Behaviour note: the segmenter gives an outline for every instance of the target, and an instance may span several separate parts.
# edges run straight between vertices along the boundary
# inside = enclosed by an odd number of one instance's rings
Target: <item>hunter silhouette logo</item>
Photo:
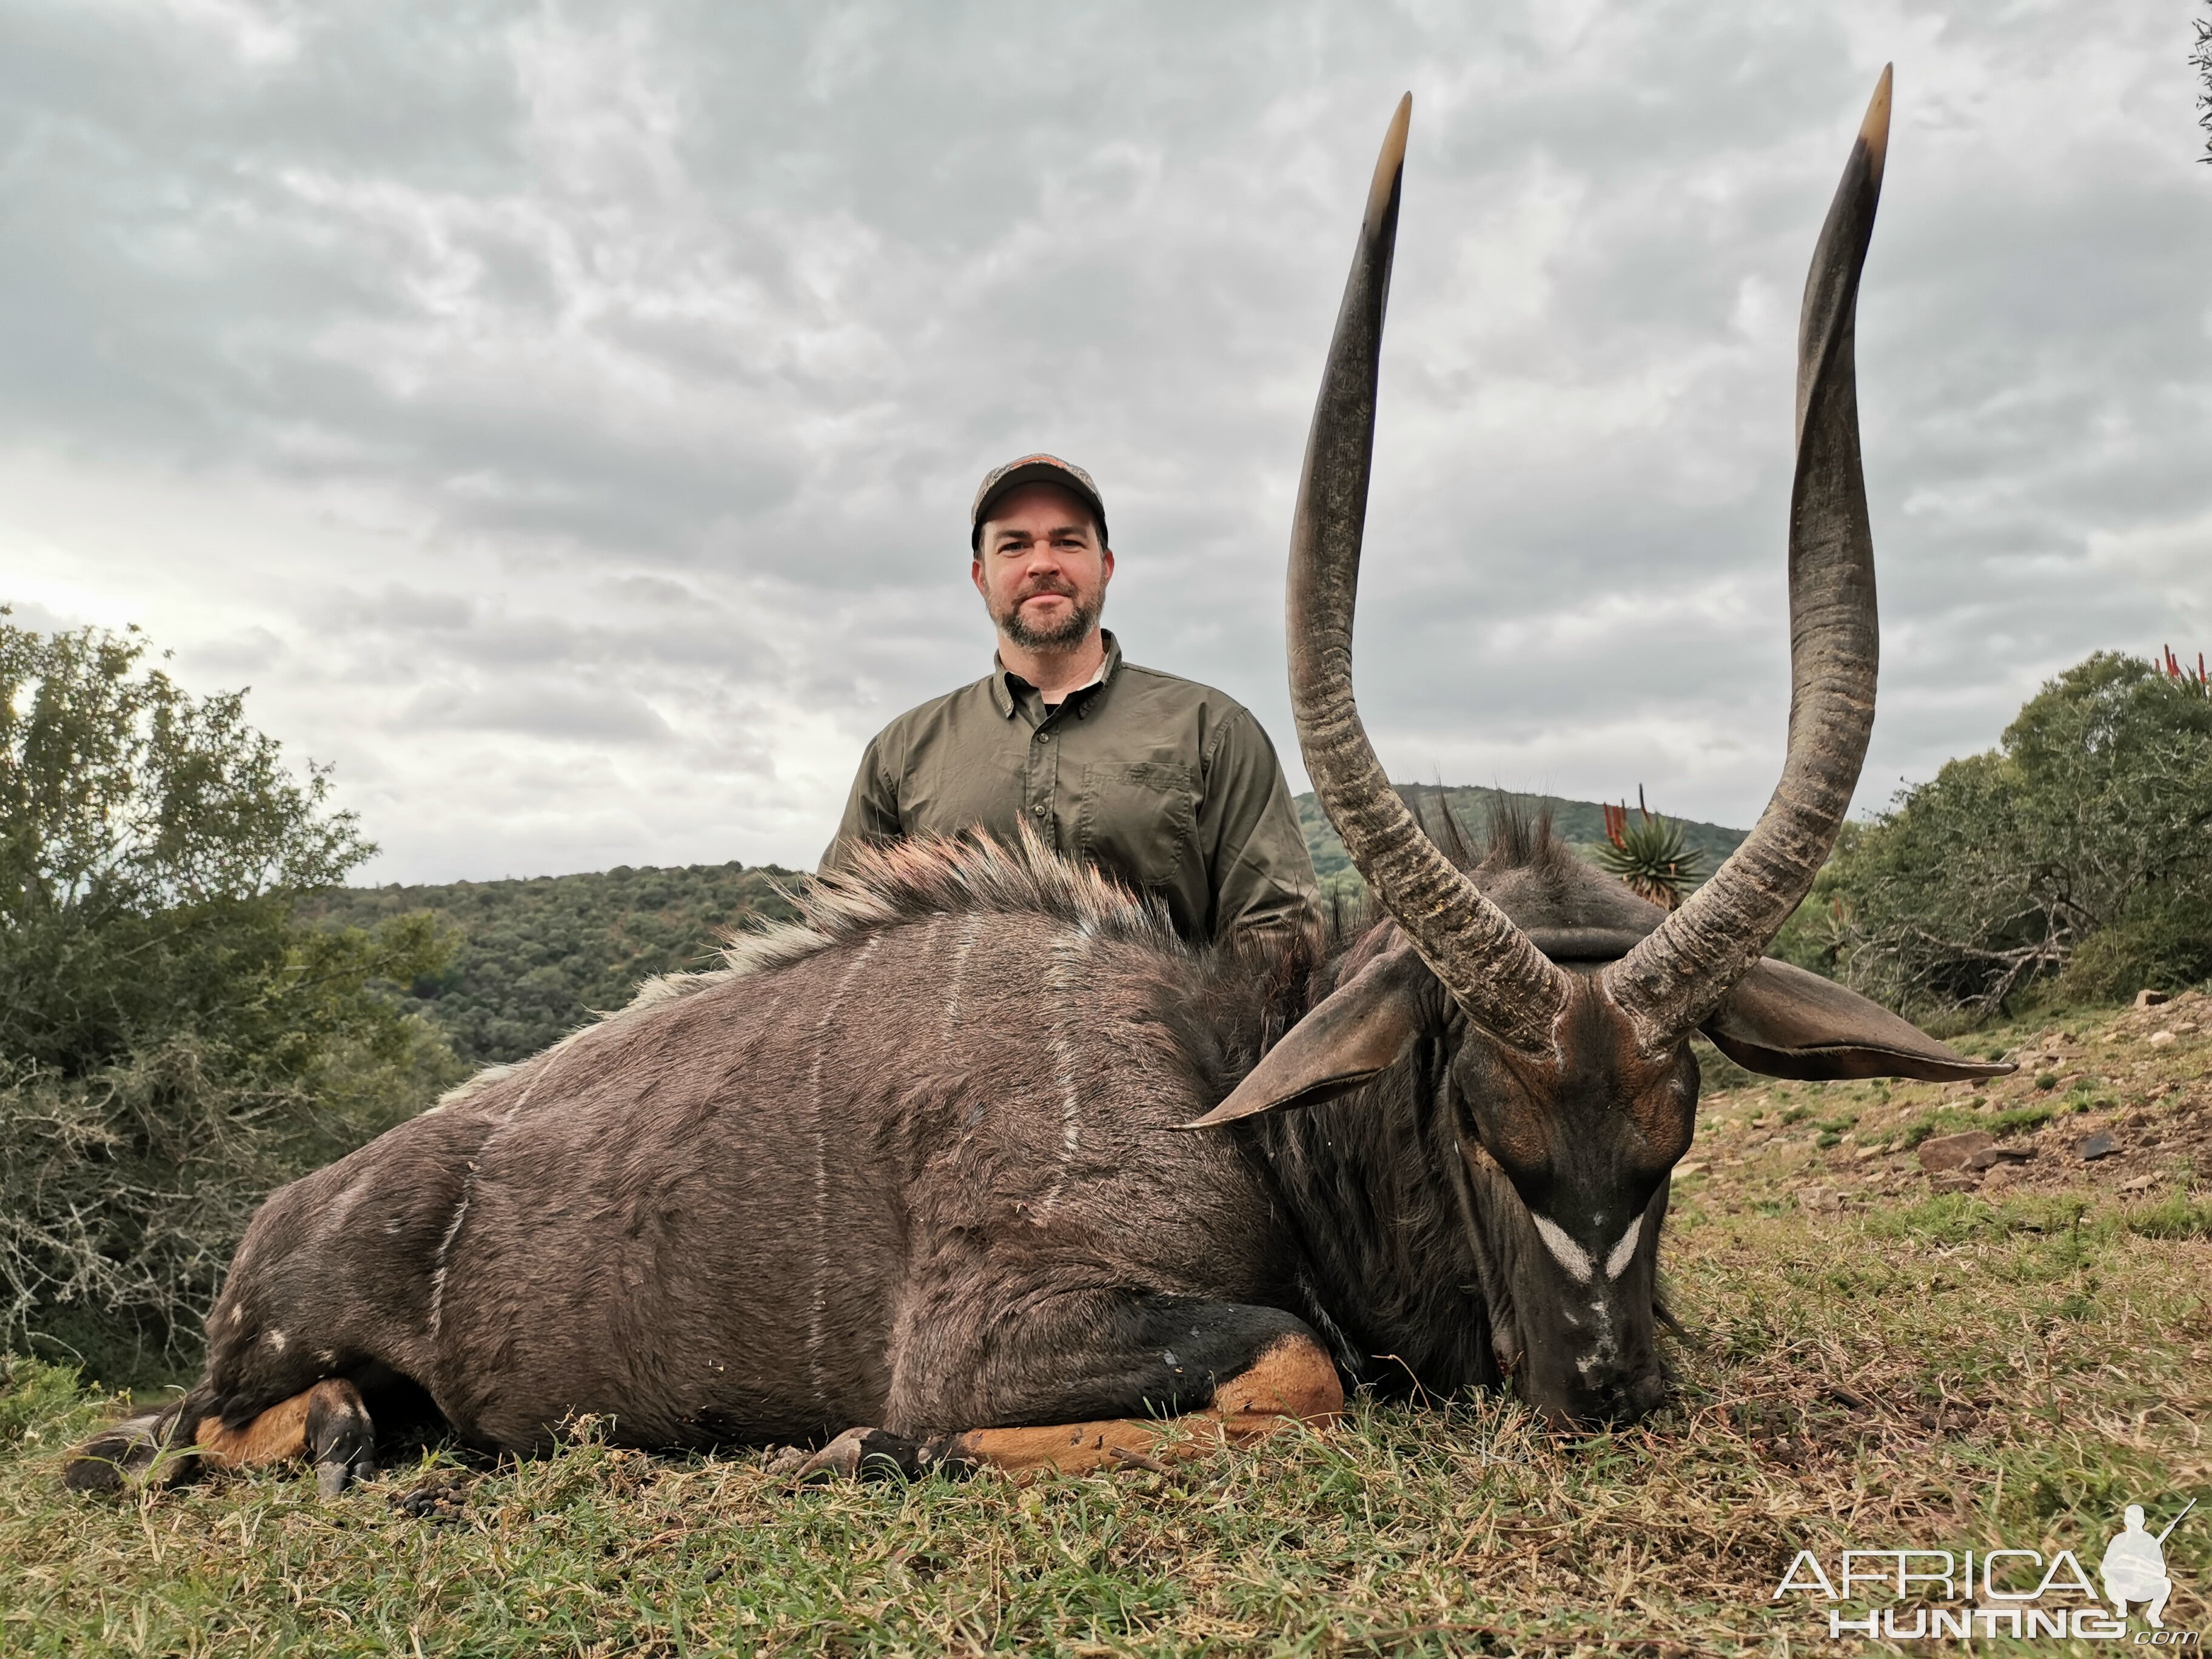
[[[2069,1638],[2093,1640],[2126,1640],[2130,1607],[2138,1608],[2147,1628],[2133,1635],[2133,1644],[2196,1649],[2201,1638],[2196,1631],[2166,1631],[2162,1616],[2175,1586],[2166,1571],[2164,1544],[2197,1503],[2192,1498],[2155,1535],[2148,1530],[2144,1506],[2130,1503],[2098,1563],[2101,1589],[2071,1550],[2062,1549],[2047,1559],[2038,1551],[2005,1547],[1962,1553],[1919,1548],[1850,1549],[1840,1553],[1833,1576],[1812,1550],[1799,1551],[1770,1599],[1794,1593],[1813,1595],[1830,1603],[1889,1600],[1854,1617],[1835,1605],[1826,1609],[1829,1636],[1896,1640],[1946,1637]]]
[[[2174,1586],[2164,1570],[2163,1543],[2196,1503],[2193,1498],[2155,1538],[2145,1530],[2143,1506],[2130,1504],[2124,1512],[2124,1529],[2112,1539],[2102,1558],[2101,1573],[2106,1599],[2112,1602],[2119,1619],[2126,1619],[2130,1602],[2143,1602],[2143,1618],[2152,1630],[2163,1630],[2162,1613]]]

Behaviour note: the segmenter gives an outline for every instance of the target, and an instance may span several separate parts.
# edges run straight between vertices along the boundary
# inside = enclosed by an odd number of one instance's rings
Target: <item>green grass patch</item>
[[[1980,1129],[1999,1137],[2039,1127],[2059,1115],[2063,1107],[2047,1103],[2037,1103],[1986,1115],[1963,1108],[1948,1106],[1936,1108],[1915,1118],[1900,1131],[1896,1143],[1904,1150],[1911,1150],[1931,1137]]]
[[[1985,1120],[1956,1107],[1942,1107],[1923,1114],[1909,1123],[1899,1132],[1897,1143],[1901,1149],[1911,1151],[1933,1136],[1953,1133],[1986,1127]]]
[[[2178,1192],[2153,1203],[2131,1207],[2122,1212],[2121,1222],[2128,1232],[2147,1238],[2168,1239],[2212,1239],[2212,1202],[2193,1200]]]
[[[1985,1127],[1994,1134],[2001,1136],[2040,1127],[2058,1115],[2060,1108],[2048,1103],[2035,1103],[1996,1113],[1985,1120]]]

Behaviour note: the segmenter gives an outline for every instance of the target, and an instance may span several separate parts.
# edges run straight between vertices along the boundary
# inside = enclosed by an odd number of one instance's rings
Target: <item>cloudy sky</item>
[[[1121,562],[1108,613],[1133,659],[1224,686],[1261,715],[1302,787],[1282,684],[1281,562],[1303,434],[1373,151],[1398,94],[1415,95],[1358,647],[1362,707],[1394,775],[1651,800],[1686,816],[1748,823],[1777,774],[1787,699],[1783,554],[1796,301],[1814,234],[1880,65],[1897,63],[1897,130],[1860,313],[1861,394],[1885,624],[1881,711],[1861,805],[1990,741],[2039,680],[2094,648],[2212,647],[2212,208],[2182,0],[1988,5],[1680,3],[586,5],[258,0],[0,0],[0,597],[36,625],[141,623],[198,690],[249,684],[257,723],[322,763],[381,848],[374,879],[450,879],[732,858],[811,865],[833,824],[861,742],[899,710],[984,671],[990,635],[965,577],[965,503],[989,465],[1039,447],[1078,459],[1102,483]]]

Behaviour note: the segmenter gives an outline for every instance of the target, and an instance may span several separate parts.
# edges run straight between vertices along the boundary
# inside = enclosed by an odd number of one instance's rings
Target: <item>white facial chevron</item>
[[[1531,1212],[1540,1238],[1567,1273],[1579,1283],[1589,1283],[1595,1269],[1589,1254],[1550,1218]],[[1632,1260],[1640,1237],[1642,1214],[1633,1218],[1628,1228],[1607,1255],[1603,1265],[1606,1278],[1615,1280],[1625,1273]]]
[[[1604,1264],[1605,1275],[1610,1279],[1620,1277],[1632,1262],[1639,1238],[1643,1216],[1640,1212],[1632,1221],[1627,1230],[1608,1255]]]
[[[1532,1212],[1532,1218],[1540,1238],[1560,1264],[1577,1282],[1587,1283],[1592,1278],[1593,1266],[1589,1255],[1561,1228],[1548,1218]]]

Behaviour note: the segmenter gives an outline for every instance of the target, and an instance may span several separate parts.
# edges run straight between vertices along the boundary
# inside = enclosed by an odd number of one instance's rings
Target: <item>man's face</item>
[[[1049,483],[1033,483],[1010,492],[994,505],[982,531],[970,574],[995,626],[1012,643],[1029,650],[1064,650],[1080,644],[1097,624],[1115,563],[1112,551],[1102,545],[1088,509],[1071,493]]]

